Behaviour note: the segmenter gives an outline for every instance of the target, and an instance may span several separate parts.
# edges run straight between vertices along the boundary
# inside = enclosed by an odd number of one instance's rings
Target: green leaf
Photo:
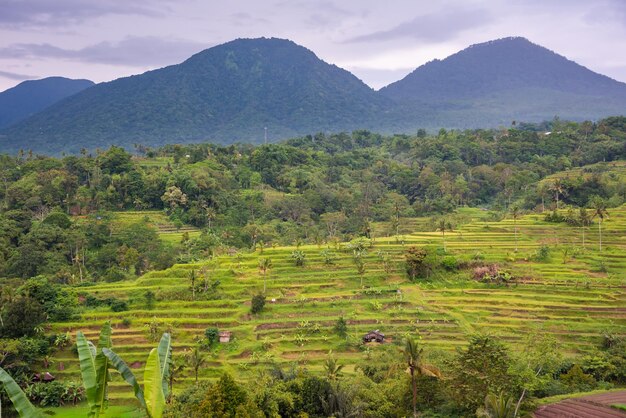
[[[152,349],[149,355],[144,371],[144,384],[146,409],[150,418],[161,418],[162,416],[165,405],[165,398],[162,383],[162,376],[160,364],[159,353],[157,349]]]
[[[81,372],[83,383],[90,408],[95,408],[97,404],[97,389],[98,391],[97,376],[94,355],[95,348],[93,346],[86,338],[82,332],[78,330],[76,340]]]
[[[98,352],[94,360],[97,382],[96,398],[95,407],[102,413],[106,408],[106,403],[107,389],[109,374],[108,372],[109,364],[108,358],[103,354],[102,350],[105,348],[110,349],[112,344],[111,335],[112,332],[110,323],[108,321],[102,328],[100,335],[98,346]]]
[[[41,417],[42,415],[31,403],[19,386],[9,374],[4,369],[0,368],[0,381],[18,413],[21,417],[32,418]]]
[[[139,385],[134,375],[130,369],[124,361],[115,353],[108,348],[104,348],[102,351],[103,353],[108,359],[113,367],[121,374],[125,381],[133,387],[134,392],[135,396],[138,400],[143,408],[147,409],[143,391]]]
[[[169,333],[164,333],[157,348],[159,357],[161,372],[161,378],[164,396],[167,398],[169,390],[168,384],[168,380],[170,371],[172,349],[171,344],[171,337]]]

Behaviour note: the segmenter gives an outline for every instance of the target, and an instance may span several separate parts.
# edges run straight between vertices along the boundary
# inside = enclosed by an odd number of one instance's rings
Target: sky
[[[0,0],[0,92],[24,80],[55,76],[82,78],[103,82],[182,62],[194,53],[237,38],[271,37],[288,38],[316,53],[323,60],[348,70],[375,89],[400,79],[417,67],[435,58],[442,59],[470,45],[509,36],[522,36],[602,74],[626,83],[626,0],[286,0]]]

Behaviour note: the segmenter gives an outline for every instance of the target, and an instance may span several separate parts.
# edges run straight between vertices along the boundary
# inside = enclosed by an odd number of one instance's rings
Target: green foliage
[[[143,390],[139,385],[133,373],[124,361],[115,353],[107,348],[103,349],[104,354],[114,368],[118,370],[126,382],[133,388],[135,396],[146,413],[149,418],[161,418],[165,407],[165,402],[169,392],[169,372],[171,361],[171,336],[166,332],[162,337],[158,346],[150,351],[144,370],[143,383]]]
[[[259,294],[253,295],[251,302],[251,308],[250,310],[252,314],[257,314],[263,311],[264,308],[266,303],[266,299],[264,294]]]
[[[43,416],[30,402],[22,390],[8,373],[4,369],[0,368],[0,382],[2,387],[9,397],[15,409],[22,418],[38,418]]]
[[[293,250],[291,254],[291,258],[293,259],[296,266],[300,266],[300,267],[304,266],[306,259],[306,254],[301,250]]]
[[[89,341],[85,337],[81,331],[77,331],[76,341],[83,384],[90,409],[89,416],[98,418],[108,406],[107,397],[107,390],[109,378],[109,360],[105,355],[104,350],[110,349],[112,344],[110,323],[107,323],[102,327],[97,348]]]
[[[73,382],[67,382],[54,381],[50,382],[38,382],[31,385],[27,388],[27,395],[31,401],[42,407],[56,407],[68,404],[75,405],[83,399],[85,394],[84,389],[80,384]]]
[[[208,327],[210,328],[206,328],[204,333],[207,344],[210,347],[217,343],[219,340],[219,332],[218,328],[212,327]]]
[[[429,254],[427,250],[423,248],[413,247],[409,247],[405,253],[406,271],[410,280],[427,277],[432,268],[429,258]]]
[[[342,338],[346,338],[348,329],[347,322],[344,318],[343,316],[339,317],[335,323],[334,328],[333,327],[334,332]]]

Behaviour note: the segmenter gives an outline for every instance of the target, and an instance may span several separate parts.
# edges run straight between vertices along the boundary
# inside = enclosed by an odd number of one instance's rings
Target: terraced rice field
[[[146,221],[152,226],[157,229],[160,237],[163,241],[174,244],[180,243],[184,233],[188,233],[190,238],[197,236],[201,233],[197,228],[189,225],[176,225],[168,218],[164,212],[160,211],[127,211],[123,212],[113,212],[113,235],[118,230],[131,223]]]
[[[200,263],[175,266],[165,271],[152,272],[134,281],[100,284],[75,290],[99,296],[112,296],[130,301],[131,311],[116,313],[104,308],[85,311],[80,321],[53,325],[53,331],[85,331],[89,338],[96,340],[100,326],[109,319],[114,326],[113,347],[134,368],[141,369],[149,348],[156,344],[149,340],[146,325],[155,319],[173,333],[175,355],[193,346],[208,326],[233,331],[234,341],[221,345],[210,354],[210,361],[200,372],[200,379],[214,379],[227,369],[241,378],[253,377],[257,370],[274,362],[286,365],[297,362],[313,371],[320,371],[329,349],[351,373],[356,363],[366,358],[364,351],[377,349],[360,347],[358,343],[363,334],[376,328],[384,332],[389,343],[400,342],[406,334],[419,335],[429,352],[449,352],[465,344],[469,333],[481,332],[499,335],[514,347],[529,331],[537,330],[556,335],[567,354],[584,352],[599,344],[604,331],[625,335],[626,324],[626,206],[610,211],[610,219],[605,222],[602,255],[597,250],[597,228],[587,230],[587,249],[582,248],[579,228],[543,222],[543,215],[528,215],[518,220],[486,221],[482,210],[465,210],[465,214],[476,219],[446,234],[447,251],[461,262],[481,259],[486,263],[497,263],[517,279],[507,286],[480,283],[470,279],[470,270],[434,274],[429,279],[414,283],[407,281],[403,264],[404,252],[411,245],[441,248],[443,236],[438,232],[417,232],[396,237],[376,238],[367,255],[363,289],[352,258],[352,253],[346,244],[323,246],[310,245],[299,247],[306,255],[305,267],[296,267],[291,256],[294,247],[276,247],[254,252],[226,254]],[[199,272],[204,268],[210,281],[219,280],[219,298],[215,300],[192,300],[189,275],[192,270]],[[249,313],[251,296],[263,289],[263,277],[258,267],[260,257],[271,257],[273,266],[267,273],[267,303],[265,311],[255,317]],[[78,361],[70,349],[57,355],[56,364],[64,366],[55,373],[60,377],[79,378]],[[132,390],[116,376],[111,387],[112,398],[119,401],[132,398]],[[340,315],[348,320],[349,337],[347,341],[336,335],[331,328]],[[550,258],[546,261],[533,261],[533,256],[542,245],[550,246]],[[146,309],[143,296],[148,289],[156,293],[157,301],[154,309]],[[334,265],[324,265],[323,249],[333,251],[338,257]],[[194,380],[189,368],[178,382],[178,389]],[[514,228],[518,230],[517,253]],[[390,260],[386,267],[383,259],[386,254]]]

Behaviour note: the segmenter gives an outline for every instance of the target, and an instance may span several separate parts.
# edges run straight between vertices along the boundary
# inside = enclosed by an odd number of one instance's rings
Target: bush
[[[430,272],[431,268],[428,258],[428,253],[425,249],[416,247],[411,247],[407,249],[405,255],[406,265],[406,269],[409,279],[414,280],[421,277],[426,276]]]
[[[441,266],[445,269],[449,271],[453,271],[458,269],[458,263],[457,259],[453,256],[444,256],[441,262]]]
[[[266,301],[265,295],[261,294],[257,294],[252,297],[251,306],[251,313],[254,314],[260,313],[264,308]]]
[[[128,311],[129,307],[127,302],[123,300],[116,299],[111,302],[110,307],[113,312],[119,312]]]
[[[306,255],[303,251],[299,250],[294,250],[291,255],[291,257],[294,261],[296,266],[304,266],[306,257]]]
[[[106,282],[116,282],[124,280],[128,277],[125,271],[117,267],[110,267],[106,272],[103,277]]]
[[[546,245],[542,245],[537,251],[533,257],[533,260],[540,262],[545,262],[549,260],[550,256],[550,248]]]
[[[124,327],[128,328],[132,324],[132,320],[129,318],[123,318],[121,322],[121,325]]]
[[[340,337],[345,338],[347,337],[347,324],[346,320],[342,317],[339,317],[336,322],[334,328],[335,333],[337,333]]]
[[[57,407],[69,403],[75,404],[81,401],[84,396],[84,391],[81,385],[74,382],[63,383],[59,381],[53,381],[51,382],[38,382],[31,385],[26,389],[26,393],[32,402],[42,407]]]
[[[218,328],[212,327],[210,327],[205,330],[205,336],[207,344],[209,347],[218,342],[219,338],[219,332]]]

